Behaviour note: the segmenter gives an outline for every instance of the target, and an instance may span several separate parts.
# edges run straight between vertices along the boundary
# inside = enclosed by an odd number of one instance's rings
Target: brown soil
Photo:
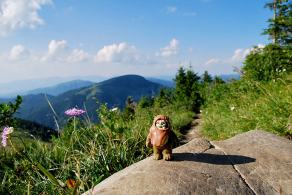
[[[200,134],[201,122],[201,114],[197,114],[194,120],[192,121],[190,129],[186,131],[186,132],[181,141],[181,144],[183,144],[187,143],[193,139],[195,138],[199,138],[203,136]]]

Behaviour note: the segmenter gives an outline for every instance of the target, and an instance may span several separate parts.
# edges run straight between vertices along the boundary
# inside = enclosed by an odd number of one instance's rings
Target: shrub
[[[271,44],[263,48],[255,47],[253,51],[246,57],[243,68],[244,74],[244,78],[252,79],[258,81],[268,81],[273,79],[280,78],[288,73],[292,71],[292,47],[281,47],[277,45]]]
[[[278,79],[274,81],[266,82],[260,82],[252,80],[240,80],[227,84],[216,86],[208,97],[204,108],[203,109],[203,133],[212,139],[225,139],[246,131],[257,129],[265,130],[283,136],[291,137],[292,133],[291,124],[292,113],[291,115],[292,105],[292,75],[283,79]]]
[[[0,127],[7,126],[11,126],[15,124],[15,121],[13,117],[14,113],[18,110],[19,107],[22,102],[22,100],[21,96],[17,96],[15,103],[10,102],[8,103],[1,103],[0,106]]]

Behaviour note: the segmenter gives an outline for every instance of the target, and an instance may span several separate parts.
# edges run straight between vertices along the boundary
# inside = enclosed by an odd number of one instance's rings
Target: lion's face
[[[168,121],[163,119],[158,119],[160,120],[157,120],[155,124],[156,128],[163,130],[164,130],[168,129],[169,125],[168,126]]]

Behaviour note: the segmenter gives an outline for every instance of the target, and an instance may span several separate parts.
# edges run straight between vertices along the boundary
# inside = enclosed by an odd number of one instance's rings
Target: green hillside
[[[57,96],[47,96],[47,98],[50,102],[57,115],[56,120],[62,125],[66,120],[66,116],[64,115],[64,111],[73,107],[86,108],[88,115],[92,121],[97,121],[97,116],[96,111],[100,103],[107,103],[108,107],[116,107],[123,108],[127,97],[130,96],[135,100],[139,99],[143,96],[154,96],[163,86],[152,82],[151,82],[140,76],[134,75],[126,75],[124,76],[116,77],[90,86],[79,89],[66,92]],[[23,103],[17,115],[16,116],[23,119],[34,121],[49,127],[54,128],[56,123],[53,112],[48,103],[44,94],[40,94],[36,95],[23,96]]]

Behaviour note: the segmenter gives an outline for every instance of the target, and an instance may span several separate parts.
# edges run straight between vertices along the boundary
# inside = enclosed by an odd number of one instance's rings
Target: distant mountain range
[[[91,84],[103,81],[107,79],[106,77],[96,76],[82,76],[78,77],[67,77],[61,78],[57,77],[42,79],[38,79],[22,80],[6,83],[0,83],[0,98],[4,99],[16,97],[18,95],[24,96],[25,95],[37,94],[42,93],[56,96],[67,91],[84,87],[91,85]],[[155,78],[153,77],[146,77],[147,80],[158,83],[164,86],[169,87],[173,87],[174,83],[170,77]]]
[[[11,98],[16,96],[17,95],[27,95],[31,93],[35,93],[33,91],[43,90],[45,88],[50,88],[52,89],[47,89],[52,91],[54,87],[59,87],[58,85],[60,84],[71,85],[71,87],[75,85],[78,87],[78,84],[70,83],[71,82],[75,82],[84,81],[89,82],[89,81],[97,83],[106,79],[105,77],[95,76],[87,76],[85,77],[66,77],[62,78],[60,77],[56,77],[41,79],[34,79],[22,80],[5,83],[0,83],[0,97],[3,98]],[[63,88],[65,91],[64,86],[60,88]],[[58,91],[58,89],[55,90]]]
[[[74,107],[85,108],[90,119],[97,122],[97,115],[96,111],[100,104],[101,103],[107,103],[108,108],[115,107],[124,108],[127,97],[130,96],[135,100],[137,100],[143,96],[152,96],[158,93],[163,86],[162,85],[147,80],[143,77],[136,75],[126,75],[124,76],[117,77],[98,83],[92,84],[89,86],[78,89],[71,90],[56,96],[41,94],[32,94],[23,96],[23,102],[19,111],[16,115],[16,117],[27,120],[36,122],[43,125],[53,128],[55,128],[55,122],[54,115],[47,101],[49,101],[57,115],[56,120],[62,124],[67,118],[64,113],[65,110]],[[13,99],[7,99],[1,101],[13,101]]]
[[[240,79],[240,75],[238,74],[222,74],[224,75],[219,75],[219,77],[221,77],[224,81],[228,81],[233,79],[237,80]]]
[[[55,77],[51,78],[39,79],[21,80],[7,83],[0,83],[0,97],[2,99],[15,97],[17,95],[25,95],[43,93],[51,95],[58,95],[67,91],[83,87],[91,85],[89,84],[100,82],[105,80],[109,78],[98,76],[76,76],[74,77]],[[174,87],[175,85],[173,80],[175,76],[158,76],[156,77],[146,77],[147,80],[160,84],[167,87]],[[241,75],[235,74],[227,74],[223,75],[217,75],[226,81],[233,79],[239,79]]]
[[[78,89],[80,88],[89,86],[93,84],[93,82],[89,81],[78,80],[75,80],[71,81],[59,84],[54,86],[43,88],[35,89],[30,91],[24,92],[27,94],[31,94],[29,95],[36,94],[46,94],[54,96],[56,96],[63,93],[71,90]]]

